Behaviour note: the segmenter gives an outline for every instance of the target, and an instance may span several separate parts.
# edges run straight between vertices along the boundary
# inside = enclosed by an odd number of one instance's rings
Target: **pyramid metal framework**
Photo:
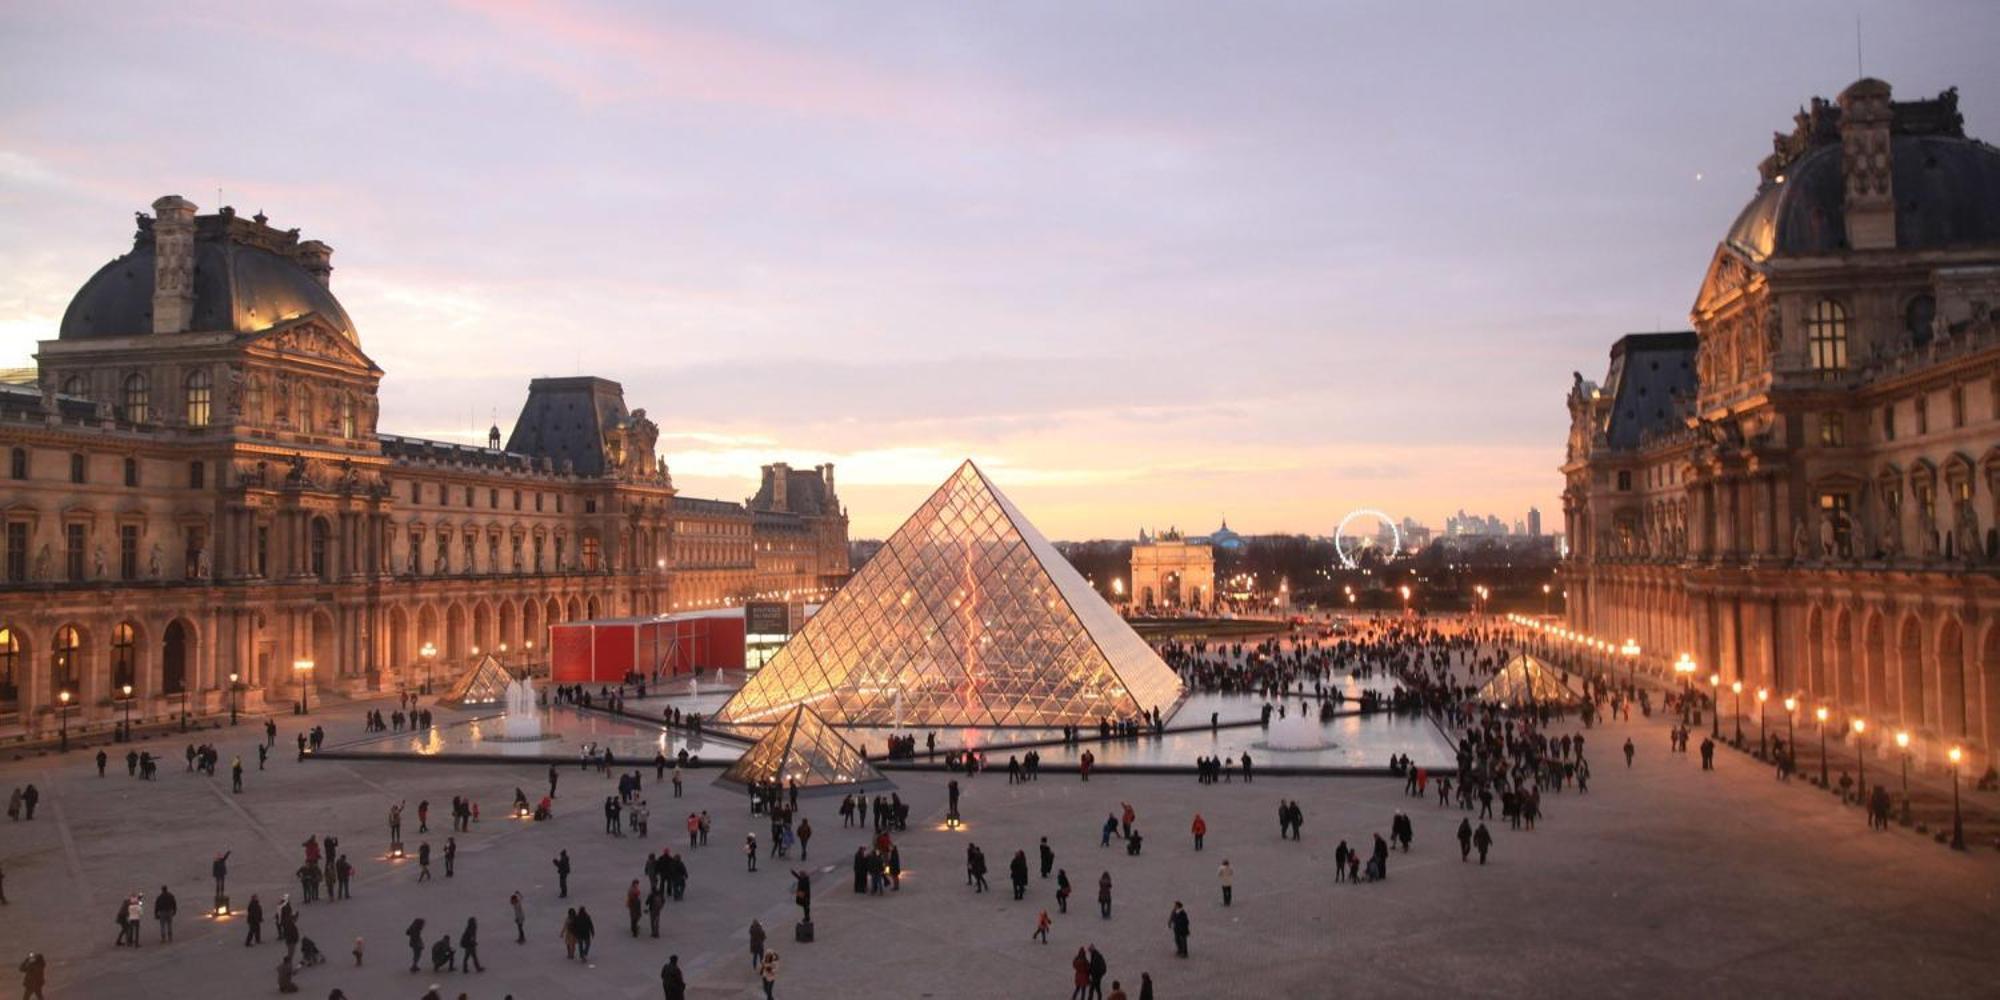
[[[759,722],[806,703],[840,725],[1054,727],[1128,718],[1156,709],[1170,716],[1184,691],[1178,677],[970,461],[966,462],[890,537],[878,553],[717,713],[720,722]]]
[[[481,658],[479,662],[453,683],[439,699],[443,703],[455,705],[490,705],[504,702],[508,685],[514,680],[512,674],[494,657],[489,654]]]
[[[1485,703],[1530,704],[1565,704],[1580,701],[1580,697],[1560,679],[1553,670],[1540,660],[1523,654],[1508,662],[1480,690],[1478,700]]]
[[[770,783],[795,784],[802,788],[847,785],[883,780],[881,775],[856,748],[840,736],[827,722],[807,705],[797,705],[723,773],[719,780],[747,785]]]

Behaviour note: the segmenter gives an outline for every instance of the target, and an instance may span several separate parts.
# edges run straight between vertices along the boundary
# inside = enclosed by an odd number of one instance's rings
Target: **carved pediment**
[[[1763,268],[1726,247],[1719,247],[1715,253],[1698,292],[1693,311],[1699,328],[1699,318],[1726,304],[1763,280]]]
[[[380,371],[373,362],[351,341],[317,320],[317,314],[308,314],[255,335],[253,345],[276,351],[280,354],[309,357],[363,370]]]

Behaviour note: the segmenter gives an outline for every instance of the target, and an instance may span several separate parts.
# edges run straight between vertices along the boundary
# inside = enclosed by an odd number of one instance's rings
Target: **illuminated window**
[[[201,428],[210,424],[212,390],[211,377],[206,369],[197,369],[188,376],[185,382],[185,420],[188,427]]]
[[[1847,312],[1842,305],[1832,299],[1822,299],[1814,305],[1807,321],[1808,344],[1812,368],[1824,378],[1835,378],[1847,368],[1848,336]]]
[[[150,415],[150,391],[148,381],[144,375],[139,373],[132,373],[125,378],[122,384],[121,402],[125,419],[135,423],[146,423]]]
[[[1826,446],[1835,447],[1844,446],[1844,420],[1842,414],[1838,412],[1821,413],[1819,424],[1820,443]]]
[[[134,683],[135,671],[135,631],[131,623],[120,623],[113,631],[111,647],[112,659],[112,684],[114,689]]]
[[[13,706],[18,700],[20,642],[17,636],[11,628],[0,627],[0,705]]]
[[[73,626],[64,626],[57,631],[51,651],[51,680],[58,691],[68,690],[74,693],[76,686],[76,670],[82,654],[82,644],[80,632]]]

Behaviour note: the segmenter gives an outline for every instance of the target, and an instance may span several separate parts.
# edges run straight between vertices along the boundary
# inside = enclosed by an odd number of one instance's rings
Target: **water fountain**
[[[530,681],[524,677],[510,682],[505,693],[506,711],[502,721],[502,740],[519,742],[538,741],[556,738],[554,734],[546,732],[540,707]]]
[[[1293,751],[1315,751],[1325,749],[1333,745],[1324,737],[1323,726],[1312,713],[1302,711],[1275,720],[1268,729],[1265,740],[1255,745],[1263,749],[1280,752]]]

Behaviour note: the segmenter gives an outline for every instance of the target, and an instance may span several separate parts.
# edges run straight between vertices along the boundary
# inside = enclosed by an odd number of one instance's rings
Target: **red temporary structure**
[[[560,623],[550,627],[551,678],[557,684],[592,683],[617,684],[633,673],[649,679],[688,675],[698,670],[743,670],[745,663],[745,620],[741,608],[658,617],[595,620]]]

